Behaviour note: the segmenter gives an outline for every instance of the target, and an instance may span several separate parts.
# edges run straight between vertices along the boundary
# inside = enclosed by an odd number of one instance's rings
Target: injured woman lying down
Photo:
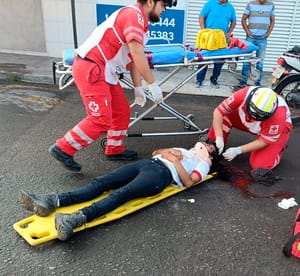
[[[99,196],[106,191],[113,190],[108,196],[76,212],[69,214],[55,213],[55,226],[60,240],[68,240],[73,234],[73,229],[78,227],[113,210],[119,206],[133,199],[138,198],[152,196],[161,192],[169,185],[174,185],[180,187],[184,186],[188,188],[205,179],[212,166],[212,161],[217,160],[213,156],[216,152],[216,146],[212,144],[197,142],[194,147],[188,150],[183,148],[173,148],[159,149],[154,151],[151,158],[140,160],[125,165],[107,174],[97,177],[85,186],[76,190],[59,194],[34,194],[21,191],[21,202],[24,208],[39,216],[45,217],[59,207],[85,202],[93,199]]]

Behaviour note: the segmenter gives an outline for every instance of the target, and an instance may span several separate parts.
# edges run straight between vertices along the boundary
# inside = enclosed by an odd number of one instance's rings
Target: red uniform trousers
[[[80,95],[85,106],[87,116],[74,127],[67,132],[64,136],[56,141],[57,146],[64,152],[70,155],[74,155],[79,150],[86,147],[100,137],[103,133],[107,132],[107,143],[105,153],[109,155],[118,154],[124,152],[125,148],[123,142],[126,136],[130,118],[130,107],[128,101],[120,84],[112,85],[106,82],[104,78],[104,67],[92,62],[81,59],[77,57],[74,61],[72,68],[72,72],[75,83],[80,92]]]
[[[274,143],[269,144],[264,148],[250,153],[250,164],[252,169],[261,168],[268,169],[272,169],[277,166],[280,162],[282,157],[282,152],[285,148],[290,135],[290,128],[286,127],[286,128],[280,136],[278,140]],[[227,144],[228,137],[230,132],[233,127],[240,130],[253,134],[240,122],[234,122],[234,119],[230,120],[226,115],[223,120],[223,131],[224,143]],[[208,138],[215,141],[216,139],[213,127],[211,127],[208,133]]]

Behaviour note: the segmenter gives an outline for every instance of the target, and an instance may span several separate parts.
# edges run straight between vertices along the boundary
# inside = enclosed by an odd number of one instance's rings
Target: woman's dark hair
[[[216,149],[213,153],[210,154],[212,158],[212,165],[209,173],[217,173],[217,176],[226,181],[231,181],[233,177],[232,171],[229,168],[229,167],[224,164],[224,160],[220,154],[218,152],[216,145],[214,141],[210,139],[207,139],[206,143],[214,145]]]
[[[233,181],[233,177],[234,177],[232,170],[227,165],[223,163],[224,161],[218,153],[217,153],[215,157],[213,157],[212,161],[212,165],[210,169],[210,174],[217,173],[217,176],[221,179],[227,181]]]

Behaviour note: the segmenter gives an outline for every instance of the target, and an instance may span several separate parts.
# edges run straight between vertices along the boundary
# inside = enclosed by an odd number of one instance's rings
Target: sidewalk
[[[0,53],[0,79],[3,79],[11,81],[19,81],[32,83],[53,84],[53,75],[52,66],[53,62],[59,60],[58,58],[43,56],[37,56],[14,54]],[[218,90],[210,87],[209,77],[211,73],[209,68],[206,76],[206,80],[202,88],[197,88],[195,84],[195,79],[191,80],[176,92],[185,94],[198,95],[223,96],[226,97],[232,95],[232,87],[237,85],[239,82],[240,74],[236,73],[236,74],[229,72],[226,65],[224,65],[223,70],[219,79],[220,87]],[[192,69],[188,68],[184,68],[162,86],[163,91],[169,91],[182,81],[186,75],[190,74]],[[155,69],[154,74],[157,80],[158,80],[168,73],[168,69]],[[263,85],[269,86],[271,79],[271,73],[267,72],[264,76]],[[250,80],[248,84],[252,84]]]

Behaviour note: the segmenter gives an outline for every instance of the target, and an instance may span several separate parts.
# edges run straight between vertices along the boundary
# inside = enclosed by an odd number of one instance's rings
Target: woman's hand
[[[168,151],[166,153],[165,151],[162,155],[162,159],[163,158],[173,163],[180,161],[181,160],[177,157],[179,156],[177,156],[172,153]]]
[[[152,156],[159,154],[164,158],[172,162],[172,161],[168,159],[177,160],[182,160],[183,158],[182,152],[179,150],[172,148],[164,148],[166,149],[161,149],[155,150],[152,154]],[[177,159],[172,159],[172,157],[174,157]]]
[[[182,152],[180,150],[174,149],[170,149],[169,152],[171,154],[178,158],[178,160],[182,160],[183,158]]]

